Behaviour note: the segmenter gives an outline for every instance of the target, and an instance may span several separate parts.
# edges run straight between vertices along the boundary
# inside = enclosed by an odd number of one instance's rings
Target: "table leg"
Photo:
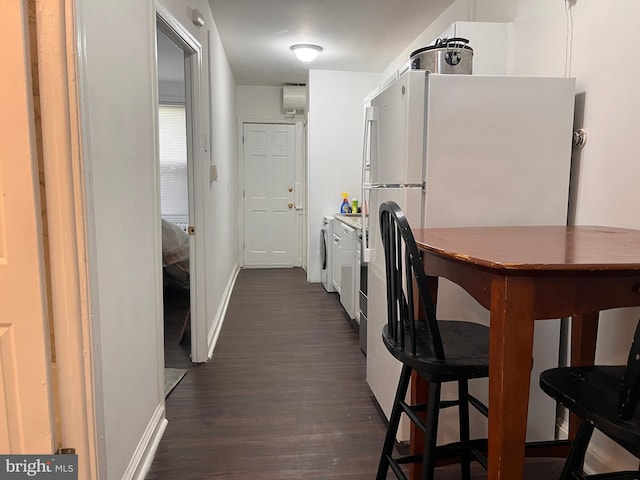
[[[595,354],[599,312],[594,312],[589,314],[579,315],[573,315],[571,325],[571,366],[593,365],[595,360]],[[573,440],[577,431],[579,421],[579,417],[574,414],[570,414],[569,425],[569,440]]]
[[[532,282],[519,278],[500,277],[493,279],[491,289],[490,350],[489,389],[489,439],[488,480],[517,480],[523,477],[530,378],[532,362],[534,323],[534,288]]]

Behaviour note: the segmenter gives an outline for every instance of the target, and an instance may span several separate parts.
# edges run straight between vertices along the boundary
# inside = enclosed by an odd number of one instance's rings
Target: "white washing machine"
[[[333,284],[332,261],[333,226],[335,221],[333,216],[324,216],[323,218],[321,232],[320,258],[321,264],[321,281],[323,286],[327,292],[336,292],[336,289]]]

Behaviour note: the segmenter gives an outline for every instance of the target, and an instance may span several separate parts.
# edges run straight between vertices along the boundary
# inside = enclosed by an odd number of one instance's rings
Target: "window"
[[[167,220],[177,223],[188,223],[188,188],[187,165],[186,122],[184,105],[159,105],[159,142],[160,164],[161,196],[161,216]]]

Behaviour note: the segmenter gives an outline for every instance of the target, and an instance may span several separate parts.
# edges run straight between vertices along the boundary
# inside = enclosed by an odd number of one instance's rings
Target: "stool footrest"
[[[487,450],[480,451],[472,448],[471,453],[472,455],[485,470],[489,469],[488,468],[488,463],[487,456],[482,452]]]
[[[466,397],[469,403],[484,416],[488,419],[488,407],[482,402],[478,399],[472,395],[467,393]]]
[[[454,442],[444,445],[440,445],[435,448],[435,459],[445,459],[457,457],[460,457],[462,452],[467,451],[471,452],[477,459],[476,455],[484,456],[479,452],[486,450],[488,445],[487,439],[476,439],[463,442]],[[483,462],[478,459],[481,464]]]
[[[408,478],[405,474],[400,467],[400,461],[403,457],[400,459],[395,459],[388,455],[387,454],[387,459],[390,467],[394,473],[397,479],[402,480],[408,480]],[[414,463],[412,462],[403,462],[406,463]]]
[[[399,401],[400,405],[403,411],[417,427],[424,433],[426,430],[426,424],[424,420],[419,416],[418,416],[416,412],[427,411],[426,404],[410,405],[403,401]]]

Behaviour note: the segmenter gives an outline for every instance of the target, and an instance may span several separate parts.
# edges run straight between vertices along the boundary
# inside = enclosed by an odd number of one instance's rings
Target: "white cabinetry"
[[[355,309],[356,263],[355,259],[356,241],[356,229],[340,221],[336,221],[334,226],[333,245],[334,284],[340,296],[340,301],[350,318],[355,319]]]
[[[334,224],[334,229],[332,237],[332,269],[333,273],[332,282],[335,290],[340,294],[341,292],[341,277],[342,273],[341,268],[341,237],[338,232],[338,227],[341,223],[336,221]]]

